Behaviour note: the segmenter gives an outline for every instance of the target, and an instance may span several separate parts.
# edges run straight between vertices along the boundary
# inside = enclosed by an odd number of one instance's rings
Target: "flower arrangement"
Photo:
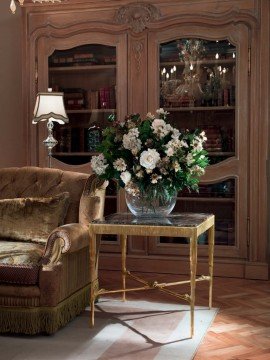
[[[113,115],[109,116],[113,126],[108,127],[103,130],[103,140],[97,149],[100,153],[98,156],[93,156],[91,162],[92,169],[100,178],[108,180],[113,179],[131,195],[136,196],[141,193],[150,198],[157,194],[161,194],[165,188],[169,196],[185,188],[192,190],[198,190],[199,177],[203,174],[208,163],[207,152],[203,148],[203,144],[206,140],[205,133],[198,130],[191,132],[187,130],[181,132],[177,129],[171,126],[166,120],[168,113],[161,108],[156,111],[157,115],[147,114],[145,119],[142,119],[139,114],[133,114],[128,116],[123,120],[117,120]]]

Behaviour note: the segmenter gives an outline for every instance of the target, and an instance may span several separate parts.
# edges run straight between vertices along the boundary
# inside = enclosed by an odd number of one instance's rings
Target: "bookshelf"
[[[71,165],[79,165],[90,161],[92,155],[96,155],[96,148],[102,139],[102,131],[108,124],[108,119],[109,115],[116,112],[116,47],[99,44],[80,45],[66,50],[55,50],[48,59],[49,71],[49,83],[54,91],[63,91],[65,105],[69,119],[69,123],[65,126],[55,126],[55,136],[58,140],[58,144],[55,149],[54,153],[54,157],[59,160]]]

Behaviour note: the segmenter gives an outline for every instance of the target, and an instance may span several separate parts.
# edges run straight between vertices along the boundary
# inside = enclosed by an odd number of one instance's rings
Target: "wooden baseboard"
[[[255,279],[268,280],[269,278],[269,265],[265,263],[253,262],[248,262],[250,263],[246,263],[245,270],[245,278],[248,279]]]
[[[146,273],[189,274],[189,263],[188,258],[176,258],[166,259],[156,256],[145,256],[127,255],[127,269],[131,271],[144,272]],[[232,260],[224,259],[216,259],[214,262],[214,276],[252,279],[267,280],[269,279],[268,272],[268,264],[264,263],[249,263],[245,261],[230,259]],[[121,255],[113,253],[107,254],[102,253],[100,256],[100,264],[99,268],[105,270],[121,270]],[[201,259],[198,259],[197,273],[200,275],[204,274],[204,275],[208,274],[208,261],[205,257]]]

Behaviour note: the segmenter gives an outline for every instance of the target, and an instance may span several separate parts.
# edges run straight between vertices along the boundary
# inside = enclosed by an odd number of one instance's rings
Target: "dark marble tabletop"
[[[103,220],[96,220],[91,223],[96,224],[119,225],[136,225],[163,226],[191,227],[196,227],[209,218],[213,216],[212,214],[202,213],[172,213],[166,217],[161,218],[155,217],[136,217],[130,213],[116,213],[105,217]]]

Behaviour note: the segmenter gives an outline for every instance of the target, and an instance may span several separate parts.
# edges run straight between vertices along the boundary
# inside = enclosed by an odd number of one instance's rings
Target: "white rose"
[[[151,169],[150,170],[155,168],[157,163],[160,159],[160,154],[154,149],[150,149],[146,151],[144,151],[142,152],[140,158],[140,165],[147,169]]]
[[[131,175],[129,171],[125,171],[121,173],[120,177],[124,184],[126,185],[130,182],[131,178]]]

